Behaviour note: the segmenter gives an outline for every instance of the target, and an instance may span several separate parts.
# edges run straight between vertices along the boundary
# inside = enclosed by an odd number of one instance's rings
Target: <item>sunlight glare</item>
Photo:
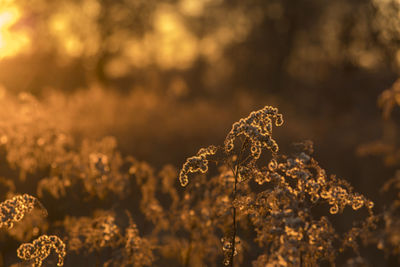
[[[15,55],[21,51],[30,42],[26,34],[22,32],[14,32],[11,27],[21,18],[21,14],[17,7],[13,6],[7,6],[0,9],[0,59],[6,57]]]

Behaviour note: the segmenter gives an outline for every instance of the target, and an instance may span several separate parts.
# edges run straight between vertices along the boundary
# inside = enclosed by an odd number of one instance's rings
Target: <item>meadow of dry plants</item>
[[[282,267],[335,266],[400,266],[400,0],[295,0],[0,0],[0,267],[35,266],[114,267],[164,266],[179,267],[225,266]]]
[[[85,138],[79,141],[72,133],[64,118],[64,127],[59,127],[63,114],[28,93],[21,93],[16,98],[3,92],[0,100],[2,105],[0,136],[3,174],[0,180],[3,201],[0,205],[1,264],[5,265],[62,266],[163,266],[167,264],[174,266],[304,266],[336,265],[339,258],[343,266],[369,266],[365,248],[382,251],[384,259],[399,260],[400,246],[400,227],[399,206],[400,170],[393,174],[394,178],[385,183],[382,191],[397,190],[397,197],[378,212],[372,200],[344,179],[323,168],[313,156],[313,143],[308,140],[294,143],[289,153],[282,153],[279,148],[279,138],[272,130],[286,126],[285,117],[276,107],[268,106],[254,111],[233,123],[222,143],[201,148],[195,155],[182,160],[182,166],[166,165],[158,169],[129,155],[122,155],[118,150],[117,139],[109,136],[98,139]],[[389,164],[398,164],[400,152],[394,143],[380,140],[359,145],[358,155],[379,154]],[[378,97],[384,120],[390,120],[391,114],[400,104],[399,81],[385,91]],[[356,213],[347,229],[337,226],[336,217]]]

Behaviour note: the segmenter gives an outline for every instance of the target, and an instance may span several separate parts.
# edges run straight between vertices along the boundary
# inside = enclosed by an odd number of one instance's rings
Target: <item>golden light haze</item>
[[[13,5],[13,1],[0,1],[0,59],[6,57],[12,56],[17,54],[29,45],[29,39],[26,32],[19,30],[12,29],[13,27],[18,21],[21,17],[21,12],[17,7]]]

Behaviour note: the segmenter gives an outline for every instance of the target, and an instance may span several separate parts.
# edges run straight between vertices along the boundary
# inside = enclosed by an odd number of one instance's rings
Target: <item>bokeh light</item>
[[[8,57],[16,55],[28,46],[30,42],[29,38],[26,32],[15,27],[17,22],[21,19],[21,13],[17,6],[15,5],[13,1],[6,1],[2,0],[0,3],[0,58]]]

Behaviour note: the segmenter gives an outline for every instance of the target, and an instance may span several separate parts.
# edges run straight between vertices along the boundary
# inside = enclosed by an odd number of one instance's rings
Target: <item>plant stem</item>
[[[236,230],[236,209],[233,205],[233,225],[232,242],[232,251],[230,257],[230,266],[234,267],[233,266],[233,261],[235,249]],[[234,190],[233,195],[233,201],[234,201],[236,197],[237,181],[238,169],[238,165],[235,172]]]
[[[300,267],[303,266],[302,257],[302,252],[300,252],[300,266],[299,264]]]
[[[234,175],[235,179],[233,190],[233,194],[232,203],[233,214],[232,218],[233,222],[232,241],[232,249],[229,261],[229,266],[233,267],[233,259],[235,252],[235,248],[236,230],[237,232],[236,225],[236,209],[233,203],[234,202],[236,198],[237,187],[238,181],[239,169],[240,165],[245,161],[241,161],[242,156],[248,142],[248,141],[247,137],[243,142],[237,159],[236,160],[236,164],[234,169],[231,165],[231,168]]]
[[[242,146],[239,155],[237,159],[237,163],[234,170],[234,187],[232,203],[235,202],[237,190],[238,177],[239,169],[241,162],[241,157],[245,149],[245,147],[248,141],[247,137],[242,144]],[[233,261],[235,250],[235,242],[237,229],[236,226],[236,209],[234,205],[232,204],[233,212],[233,224],[232,243],[232,249],[230,257],[230,266],[233,267]]]
[[[190,234],[189,241],[189,245],[185,258],[184,266],[187,267],[189,266],[190,260],[190,256],[192,248],[192,234]]]

